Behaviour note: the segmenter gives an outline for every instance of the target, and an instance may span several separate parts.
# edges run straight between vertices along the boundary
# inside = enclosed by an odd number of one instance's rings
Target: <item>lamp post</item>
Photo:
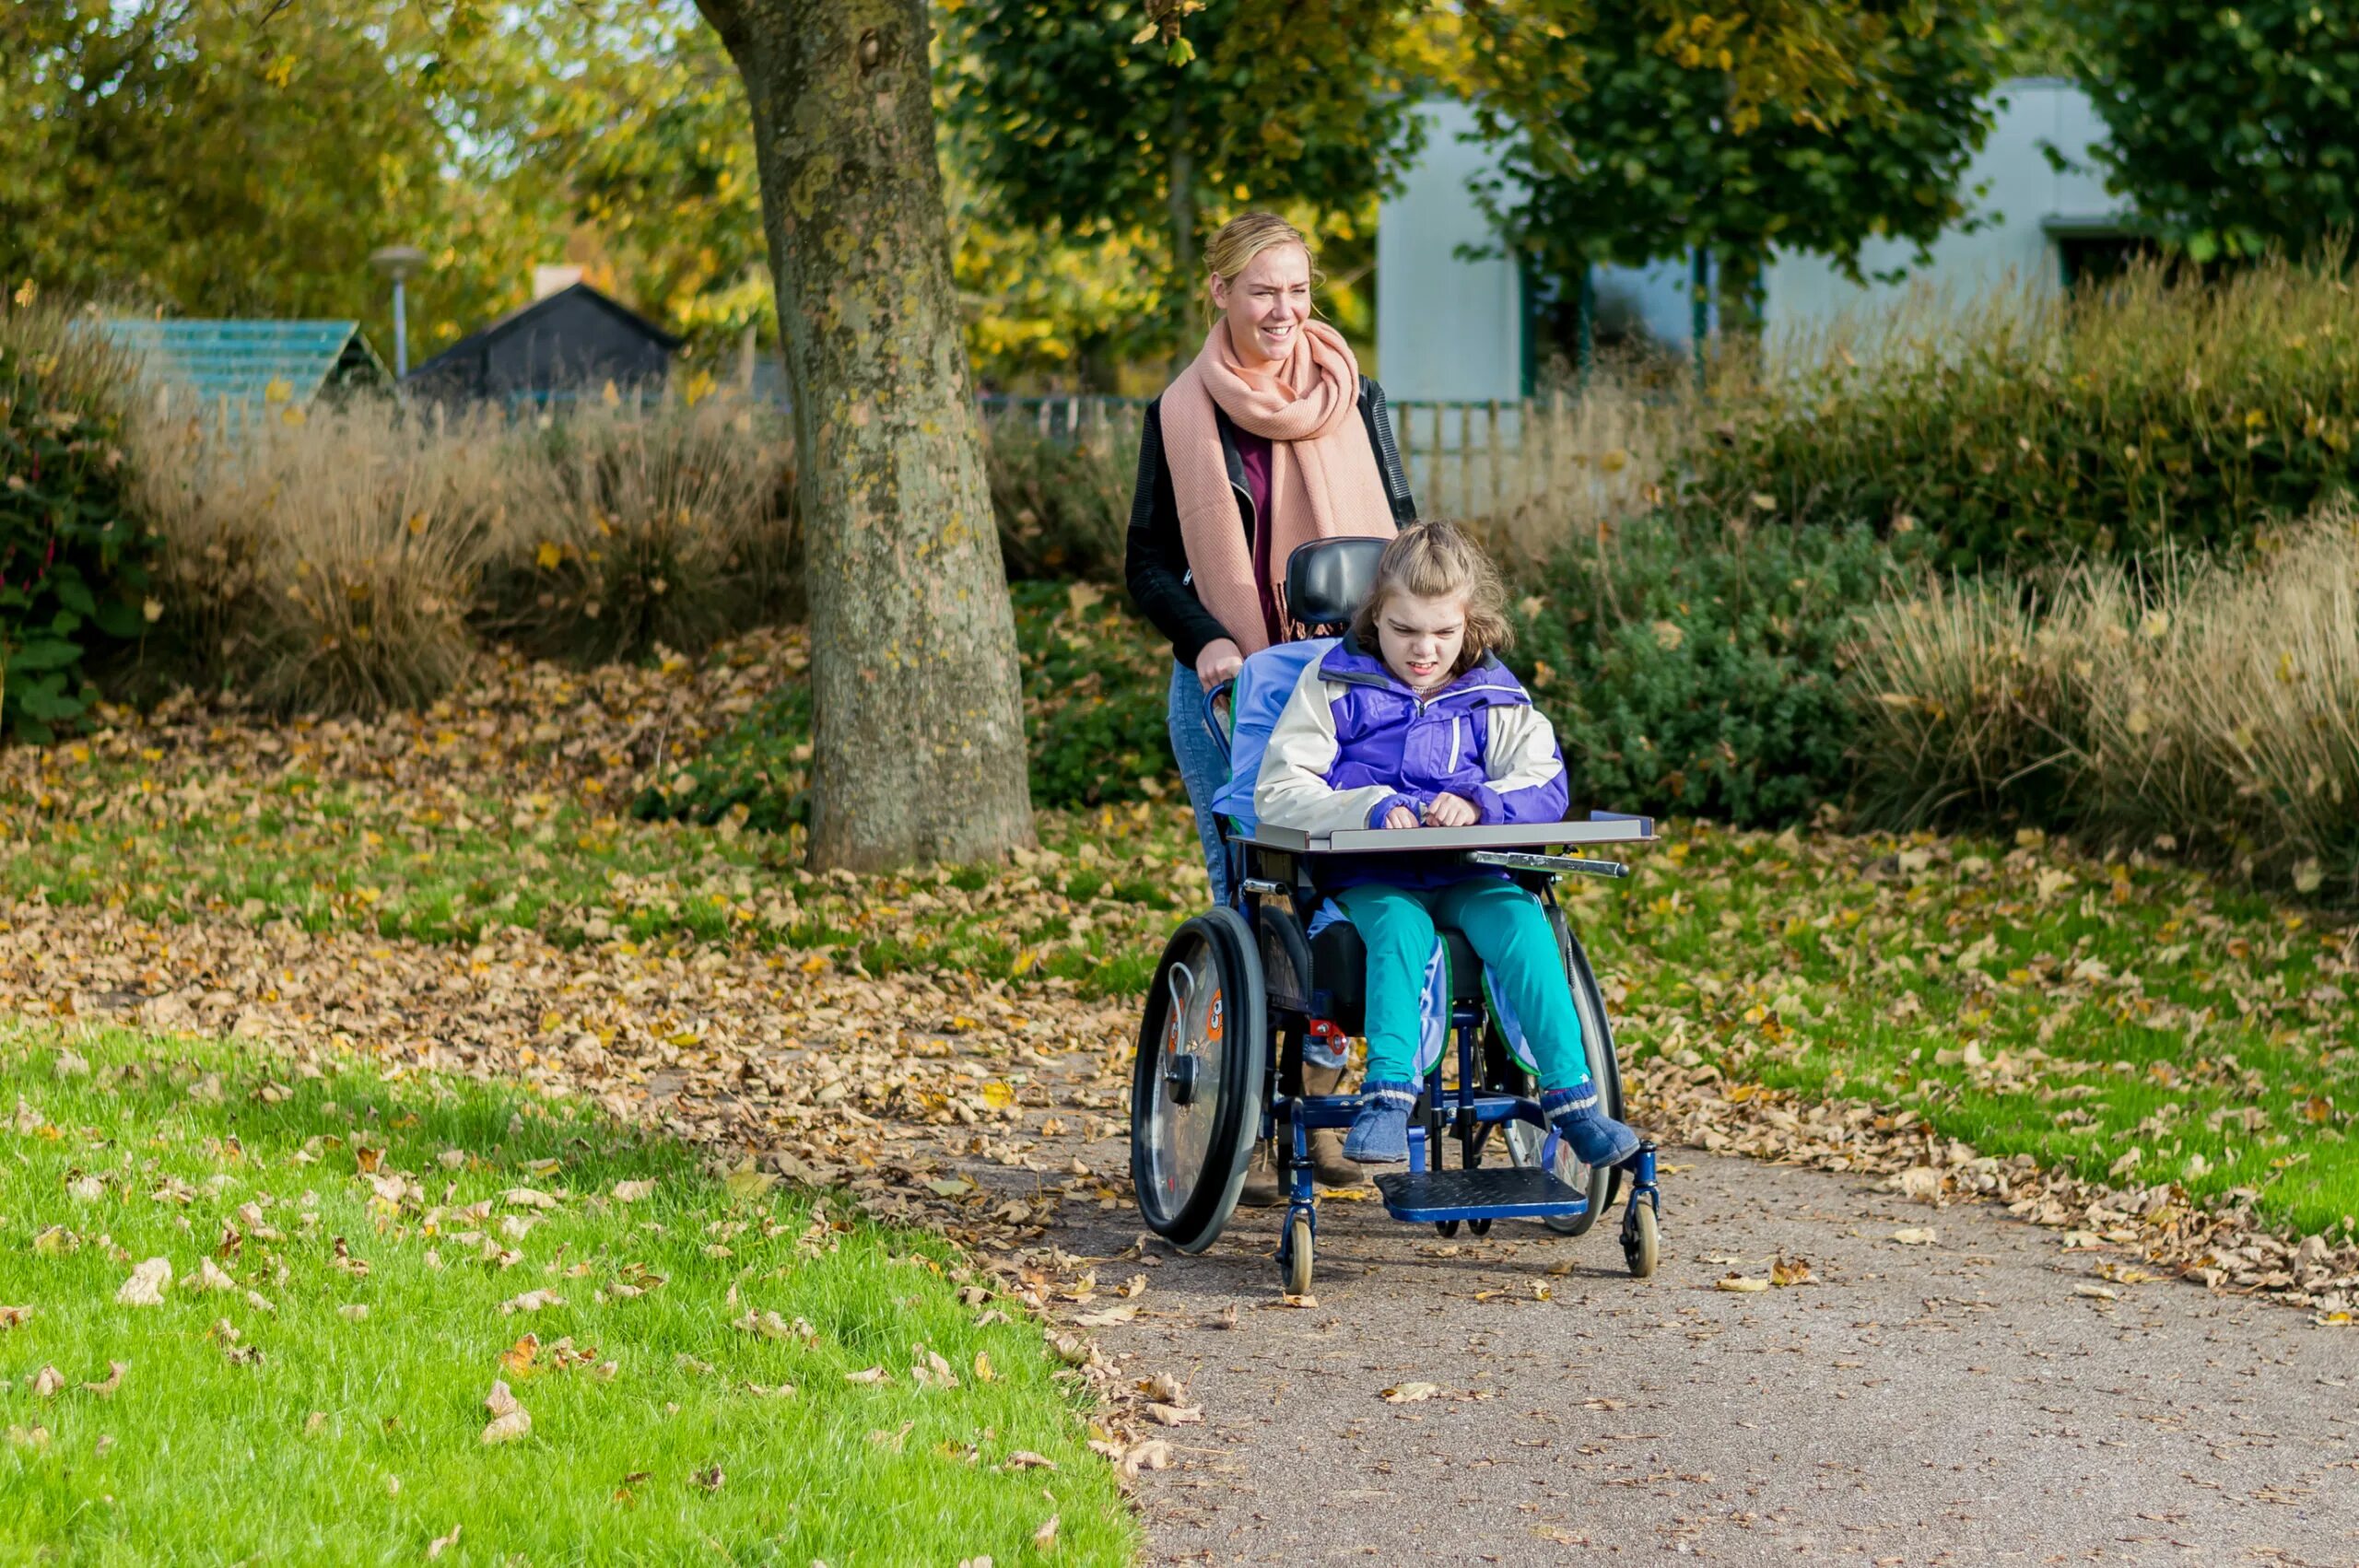
[[[407,365],[405,280],[426,261],[425,253],[414,246],[395,245],[378,249],[369,257],[370,264],[392,280],[396,380],[406,378]]]

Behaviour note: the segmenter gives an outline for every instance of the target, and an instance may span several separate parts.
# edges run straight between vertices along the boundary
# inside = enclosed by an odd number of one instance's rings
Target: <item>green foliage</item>
[[[22,740],[47,741],[56,727],[77,720],[94,695],[85,679],[84,663],[104,649],[136,639],[143,631],[153,537],[124,503],[131,477],[123,446],[122,396],[128,374],[95,333],[76,330],[58,311],[0,305],[0,722]]]
[[[1962,568],[2055,555],[2130,553],[2162,545],[2233,546],[2359,481],[2359,307],[2343,258],[2330,254],[2308,267],[2266,261],[2212,285],[2145,264],[2105,288],[2067,301],[1995,296],[1961,313],[1897,314],[1876,322],[1871,341],[1822,343],[1824,352],[1730,409],[1720,441],[1700,445],[1685,505],[1710,517],[1766,506],[1780,519],[1888,525],[1913,517],[1941,538],[1944,565]]]
[[[529,193],[500,183],[504,127],[515,119],[510,88],[527,54],[502,55],[497,34],[470,40],[405,0],[305,0],[261,13],[238,0],[32,0],[0,11],[0,91],[10,100],[10,155],[0,162],[0,279],[35,278],[55,294],[122,297],[186,314],[357,317],[390,350],[390,306],[384,283],[366,263],[372,248],[399,240],[428,250],[431,265],[410,287],[410,324],[423,347],[448,341],[522,297],[543,235]]]
[[[2110,190],[2129,197],[2140,215],[2201,263],[2217,254],[2255,254],[2270,247],[2298,251],[2359,224],[2359,4],[2352,0],[2253,0],[2235,6],[2187,5],[2178,0],[2068,0],[2065,8],[2085,45],[2087,88],[2108,134],[2094,153]]]
[[[1376,192],[1389,162],[1414,149],[1416,127],[1409,87],[1438,63],[1422,6],[1395,0],[1350,6],[1276,7],[1215,0],[1186,23],[1192,58],[1179,65],[1153,30],[1138,34],[1083,0],[971,0],[945,9],[943,55],[947,116],[955,135],[974,150],[973,174],[1004,224],[1087,241],[1105,236],[1160,235],[1166,247],[1162,315],[1131,324],[1149,343],[1172,330],[1192,304],[1202,234],[1232,210],[1300,201],[1312,223],[1347,222]]]
[[[750,111],[741,79],[712,29],[682,0],[605,0],[521,7],[515,19],[530,34],[532,57],[565,64],[532,74],[532,98],[515,128],[521,170],[545,181],[561,213],[595,237],[595,263],[656,316],[690,339],[689,353],[724,357],[749,325],[766,341],[776,337],[775,303],[769,282]]]
[[[1833,39],[1808,33],[1828,53],[1797,78],[1757,81],[1769,21],[1698,16],[1665,26],[1662,9],[1536,4],[1473,6],[1467,33],[1484,90],[1476,110],[1486,135],[1505,144],[1500,174],[1483,193],[1508,249],[1546,278],[1570,283],[1591,263],[1646,264],[1708,244],[1722,256],[1725,281],[1744,297],[1766,247],[1826,253],[1856,278],[1861,246],[1877,237],[1927,243],[1959,221],[1973,193],[1960,189],[1961,176],[1992,123],[1987,101],[1995,58],[1978,8],[1879,0],[1840,7],[1849,19]]]
[[[1847,794],[1857,720],[1840,680],[1857,613],[1907,571],[1912,550],[1889,548],[1866,530],[1726,526],[1649,518],[1630,525],[1602,549],[1567,545],[1543,564],[1517,617],[1518,644],[1509,659],[1556,726],[1569,774],[1574,813],[1592,808],[1716,817],[1746,825],[1794,821]]]
[[[1030,794],[1036,807],[1087,806],[1159,797],[1173,788],[1176,774],[1166,733],[1167,648],[1130,610],[1121,595],[1085,582],[1029,581],[1012,584],[1030,755]],[[643,791],[632,808],[640,819],[678,818],[710,824],[742,806],[747,826],[774,831],[807,821],[813,708],[807,680],[790,679],[679,772]]]

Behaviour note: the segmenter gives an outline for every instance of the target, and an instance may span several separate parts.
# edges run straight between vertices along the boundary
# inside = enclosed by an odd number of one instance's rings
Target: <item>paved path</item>
[[[1668,1150],[1661,1270],[1650,1282],[1627,1278],[1609,1223],[1575,1242],[1506,1222],[1485,1242],[1391,1223],[1374,1203],[1324,1202],[1313,1308],[1282,1306],[1272,1257],[1280,1211],[1246,1211],[1208,1254],[1187,1259],[1155,1246],[1138,1320],[1099,1334],[1137,1372],[1181,1376],[1207,1423],[1173,1429],[1181,1464],[1141,1478],[1154,1561],[1232,1562],[1656,1561],[1666,1554],[1728,1562],[2359,1564],[2359,1333],[2312,1328],[2299,1312],[2165,1281],[2122,1287],[2116,1302],[2078,1294],[2095,1261],[1990,1207],[1924,1208],[1852,1178]],[[1074,1212],[1054,1235],[1066,1249],[1111,1256],[1138,1235],[1128,1208]],[[1765,1276],[1776,1253],[1806,1258],[1819,1282],[1747,1294],[1713,1288],[1724,1273]],[[1379,1391],[1414,1380],[1441,1385],[1444,1397],[1395,1406]],[[1931,1226],[1931,1246],[1897,1245],[1895,1230]],[[1090,1149],[1099,1168],[1122,1159],[1115,1138]]]

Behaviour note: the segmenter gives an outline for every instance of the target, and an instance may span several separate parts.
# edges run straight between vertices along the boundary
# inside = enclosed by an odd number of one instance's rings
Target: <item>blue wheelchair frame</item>
[[[1425,1073],[1420,1116],[1411,1119],[1408,1170],[1379,1176],[1375,1183],[1391,1216],[1405,1223],[1431,1223],[1447,1237],[1464,1224],[1479,1236],[1497,1219],[1532,1219],[1571,1230],[1590,1211],[1588,1194],[1556,1176],[1560,1141],[1534,1097],[1482,1087],[1484,1009],[1443,986],[1447,1037],[1455,1042],[1456,1086],[1444,1085],[1444,1050],[1438,1050]],[[1230,872],[1230,906],[1260,942],[1265,900],[1285,897],[1297,931],[1320,898],[1310,867],[1319,854],[1460,849],[1474,863],[1495,866],[1539,895],[1558,922],[1553,883],[1562,873],[1623,877],[1628,867],[1618,861],[1539,852],[1570,843],[1637,844],[1655,840],[1651,818],[1593,811],[1588,822],[1508,827],[1350,831],[1319,836],[1260,825],[1236,833],[1226,814],[1215,814]],[[1318,1221],[1309,1142],[1314,1130],[1348,1128],[1358,1110],[1356,1096],[1289,1094],[1276,1020],[1289,1019],[1297,1043],[1313,1021],[1330,1016],[1306,969],[1295,996],[1268,995],[1272,1047],[1256,1132],[1262,1142],[1283,1135],[1289,1142],[1287,1210],[1276,1258],[1291,1290],[1308,1285]],[[1610,1210],[1624,1176],[1630,1184],[1620,1239],[1630,1270],[1642,1278],[1653,1271],[1660,1216],[1656,1145],[1649,1140],[1609,1180],[1602,1207]],[[1534,1164],[1485,1166],[1477,1164],[1490,1130],[1518,1123],[1543,1136]],[[1222,683],[1205,693],[1203,720],[1226,755],[1232,742],[1218,708],[1234,683]],[[1461,1144],[1461,1168],[1443,1170],[1438,1156],[1446,1130]],[[1295,965],[1309,957],[1308,935],[1293,959]]]

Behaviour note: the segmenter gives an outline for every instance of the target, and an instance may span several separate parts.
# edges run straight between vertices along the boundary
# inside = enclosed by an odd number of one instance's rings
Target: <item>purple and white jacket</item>
[[[1474,805],[1484,825],[1562,821],[1568,801],[1567,778],[1553,727],[1511,673],[1489,655],[1429,697],[1421,700],[1375,657],[1353,647],[1347,638],[1305,671],[1273,730],[1255,786],[1255,812],[1262,823],[1309,831],[1379,826],[1393,806],[1418,811],[1446,791]]]

